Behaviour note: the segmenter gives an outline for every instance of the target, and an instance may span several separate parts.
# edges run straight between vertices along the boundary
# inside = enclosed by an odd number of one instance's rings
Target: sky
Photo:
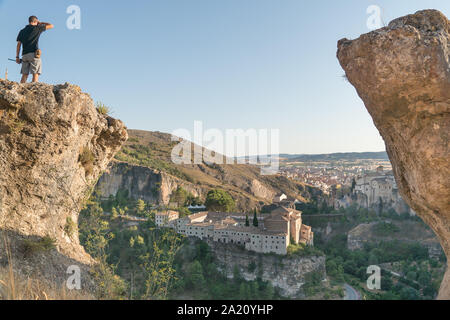
[[[427,8],[437,9],[450,17],[450,0],[344,0],[340,1],[262,0],[132,0],[125,1],[88,0],[0,0],[0,74],[8,67],[10,80],[19,81],[20,66],[6,60],[15,57],[16,39],[19,30],[26,25],[28,16],[35,15],[42,21],[54,23],[55,28],[41,35],[40,46],[43,51],[43,71],[41,81],[52,84],[69,82],[78,85],[96,101],[101,101],[113,109],[112,115],[124,121],[128,128],[171,133],[180,128],[194,131],[194,121],[202,121],[205,129],[280,129],[280,153],[298,154],[379,151],[385,150],[384,143],[354,88],[343,79],[344,72],[336,59],[337,41],[345,37],[351,39],[369,31],[367,7],[377,4],[382,10],[382,18],[386,23],[395,18]],[[70,15],[66,11],[70,5],[79,5],[81,16],[81,29],[68,29],[66,23]]]

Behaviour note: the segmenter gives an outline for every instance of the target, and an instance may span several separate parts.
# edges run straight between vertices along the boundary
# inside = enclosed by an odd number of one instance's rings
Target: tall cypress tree
[[[254,212],[253,225],[253,226],[258,227],[259,225],[258,219],[257,216],[257,211],[255,208]]]
[[[247,214],[246,217],[246,219],[245,226],[248,227],[250,226],[249,218]]]

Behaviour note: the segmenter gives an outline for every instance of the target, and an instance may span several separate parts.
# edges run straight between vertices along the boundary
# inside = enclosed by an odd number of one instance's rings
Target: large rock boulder
[[[395,176],[402,195],[408,203],[438,235],[445,253],[450,257],[450,164],[449,143],[450,121],[450,22],[443,14],[435,10],[425,10],[392,21],[388,26],[364,35],[353,41],[343,39],[339,41],[337,55],[349,81],[356,89],[385,141],[389,156],[393,164]],[[450,299],[450,271],[446,272],[439,295],[439,299]]]
[[[8,235],[12,253],[20,270],[26,265],[21,256],[20,240],[35,239],[50,237],[56,241],[56,251],[67,263],[76,262],[87,265],[93,262],[80,245],[76,228],[80,209],[89,196],[98,178],[118,150],[128,137],[126,128],[121,121],[99,113],[88,94],[82,93],[79,87],[69,84],[53,86],[39,83],[22,85],[14,82],[0,80],[0,233]],[[3,236],[0,242],[0,263],[5,261]],[[52,268],[49,261],[42,261],[42,270],[51,272]],[[62,260],[54,256],[52,262],[56,267]],[[31,263],[28,269],[33,269]]]

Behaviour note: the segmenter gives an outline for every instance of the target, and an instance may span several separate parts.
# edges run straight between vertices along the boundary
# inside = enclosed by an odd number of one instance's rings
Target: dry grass
[[[99,113],[106,116],[107,114],[108,116],[111,112],[111,109],[107,106],[104,104],[100,102],[97,102],[96,104],[96,108]]]
[[[95,157],[93,153],[89,148],[90,147],[83,147],[80,153],[79,160],[84,168],[86,172],[86,176],[92,175],[93,171],[93,167],[95,159]]]
[[[55,240],[48,236],[45,237],[37,241],[29,240],[24,240],[24,243],[23,241],[25,251],[25,255],[30,255],[34,253],[43,252],[47,252],[55,248],[55,246],[56,240]]]
[[[7,113],[7,123],[10,129],[11,133],[15,134],[21,132],[26,124],[26,122],[20,119],[19,118],[17,112],[18,111],[9,110]]]
[[[93,297],[74,290],[69,290],[63,286],[57,288],[56,286],[47,284],[39,280],[17,276],[10,270],[4,270],[0,269],[0,300],[91,300],[95,298]]]
[[[64,285],[58,286],[38,279],[34,279],[17,274],[14,270],[13,265],[13,260],[8,240],[5,236],[3,240],[5,244],[6,254],[8,261],[8,266],[5,268],[0,268],[0,300],[91,300],[95,299],[94,297],[81,291],[71,290],[67,289]]]

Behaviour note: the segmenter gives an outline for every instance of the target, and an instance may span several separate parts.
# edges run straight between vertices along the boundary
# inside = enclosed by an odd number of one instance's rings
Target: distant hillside
[[[229,192],[237,202],[238,209],[248,210],[271,202],[275,194],[284,193],[290,197],[305,201],[313,196],[321,196],[321,191],[316,188],[291,180],[279,175],[271,176],[261,176],[259,166],[249,165],[220,165],[203,163],[198,165],[176,165],[171,160],[171,151],[178,142],[173,142],[170,134],[135,130],[129,130],[129,139],[120,152],[116,155],[116,162],[110,170],[110,176],[106,175],[99,181],[106,186],[102,188],[106,195],[111,194],[122,188],[128,189],[132,197],[143,197],[165,203],[169,200],[171,192],[179,186],[184,188],[203,199],[208,191],[214,188],[222,188]],[[133,168],[127,170],[123,168],[124,163]],[[153,177],[146,178],[142,176],[148,175]],[[140,186],[137,191],[136,183]],[[125,180],[124,175],[128,175]]]
[[[314,161],[340,161],[344,160],[348,161],[363,160],[371,159],[374,160],[390,160],[386,152],[364,152],[362,153],[341,153],[325,154],[309,155],[305,154],[297,155],[281,154],[280,158],[285,161],[293,162],[297,161],[301,162]]]
[[[384,221],[380,222],[361,224],[348,232],[348,240],[347,244],[349,249],[352,250],[362,249],[365,243],[375,243],[385,241],[418,242],[428,248],[431,255],[439,256],[442,252],[439,240],[430,228],[421,221]]]

